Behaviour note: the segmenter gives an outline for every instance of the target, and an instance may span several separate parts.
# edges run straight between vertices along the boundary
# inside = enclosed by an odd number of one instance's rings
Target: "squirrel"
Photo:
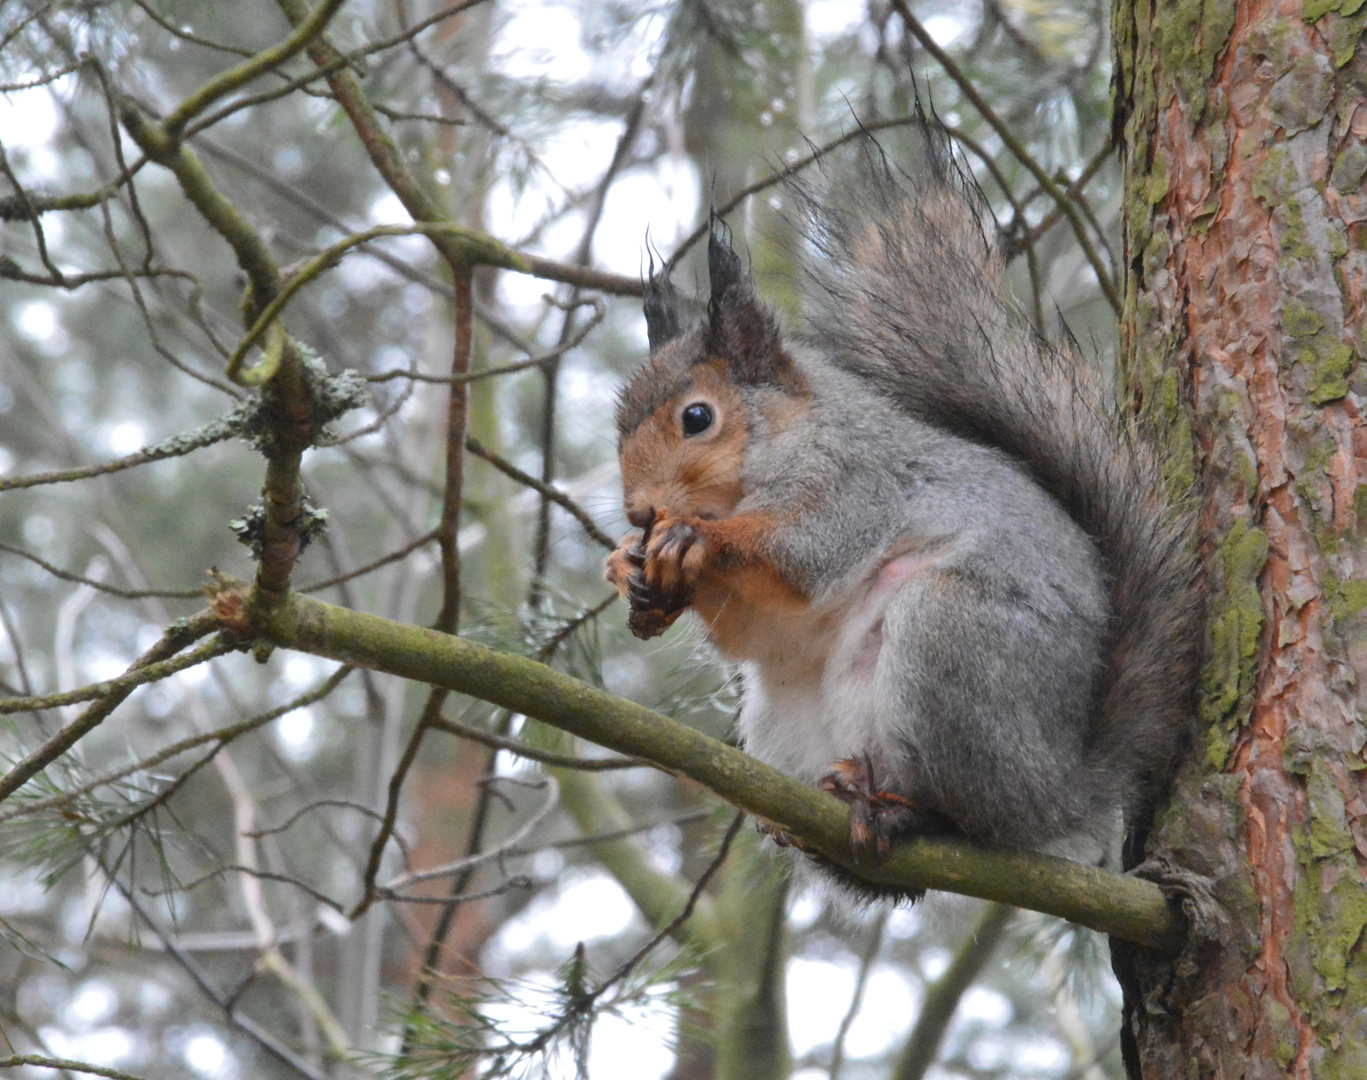
[[[1160,459],[1070,343],[1053,347],[998,296],[1003,269],[985,200],[938,124],[920,117],[917,162],[898,169],[869,135],[820,192],[807,183],[791,183],[810,254],[801,271],[802,334],[786,331],[761,299],[714,210],[708,245],[710,300],[700,312],[652,265],[644,300],[650,357],[624,386],[616,410],[626,516],[633,528],[608,559],[607,578],[630,601],[629,627],[640,639],[654,637],[691,609],[722,656],[743,666],[738,736],[751,755],[849,803],[852,846],[885,857],[896,841],[931,832],[1095,862],[1114,861],[1124,818],[1181,750],[1193,715],[1201,605],[1190,518],[1164,499]]]

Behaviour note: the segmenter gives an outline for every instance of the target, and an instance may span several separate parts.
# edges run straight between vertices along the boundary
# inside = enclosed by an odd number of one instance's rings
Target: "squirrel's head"
[[[644,302],[651,356],[621,391],[616,414],[627,518],[638,528],[646,528],[656,516],[718,518],[729,515],[745,493],[742,476],[747,444],[758,423],[791,412],[793,404],[809,398],[806,379],[784,347],[776,319],[759,297],[730,242],[729,228],[713,213],[708,252],[711,294],[704,316],[678,294],[669,279],[669,267],[649,277]]]

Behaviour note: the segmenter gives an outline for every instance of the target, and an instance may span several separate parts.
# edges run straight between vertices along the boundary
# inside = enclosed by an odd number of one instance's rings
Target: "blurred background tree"
[[[1116,333],[1119,175],[1110,147],[1108,5],[1086,0],[851,5],[833,0],[740,3],[351,1],[347,3],[8,0],[0,15],[0,600],[0,693],[43,698],[117,676],[202,603],[207,568],[250,578],[252,554],[233,534],[253,532],[262,463],[231,416],[253,394],[223,374],[243,332],[270,299],[261,282],[307,281],[289,300],[289,332],[328,367],[365,376],[364,399],[302,463],[303,488],[328,520],[295,571],[296,586],[353,607],[521,652],[725,738],[734,698],[726,675],[684,626],[648,648],[630,638],[601,578],[602,540],[623,532],[611,418],[614,390],[646,349],[638,286],[652,251],[673,257],[716,201],[746,243],[763,291],[795,318],[789,284],[798,247],[773,178],[863,123],[894,145],[918,99],[934,104],[998,215],[1015,302],[1050,336],[1062,320],[1099,365],[1110,366]],[[698,787],[612,760],[522,716],[300,654],[208,657],[132,692],[111,717],[0,802],[0,1050],[121,1075],[230,1077],[531,1075],[612,1077],[1117,1077],[1118,992],[1091,932],[963,900],[850,917],[786,875],[771,846]],[[365,229],[451,221],[545,260],[532,275],[465,267],[438,235],[382,236],[319,264],[310,259]],[[13,766],[90,707],[60,698],[9,711],[0,746]],[[208,213],[212,194],[238,232],[232,245]],[[695,243],[677,277],[697,274]]]

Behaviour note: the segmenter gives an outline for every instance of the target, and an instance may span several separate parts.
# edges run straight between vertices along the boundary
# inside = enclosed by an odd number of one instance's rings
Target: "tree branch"
[[[185,99],[164,121],[164,131],[176,138],[190,120],[220,98],[277,67],[302,50],[319,34],[341,6],[344,0],[326,0],[305,19],[301,21],[283,41],[258,53],[242,64],[216,76]]]
[[[523,657],[496,652],[465,640],[290,594],[258,629],[279,645],[423,682],[498,704],[627,755],[648,759],[664,771],[688,778],[798,838],[815,853],[871,883],[903,890],[940,889],[1041,911],[1159,950],[1177,952],[1184,938],[1184,922],[1154,883],[1043,855],[991,850],[945,839],[923,838],[901,846],[884,863],[850,850],[848,811],[841,803],[719,741],[639,705],[613,696]]]

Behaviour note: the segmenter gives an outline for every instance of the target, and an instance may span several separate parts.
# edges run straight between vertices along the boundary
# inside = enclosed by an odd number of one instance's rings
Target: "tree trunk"
[[[1215,940],[1172,964],[1122,953],[1117,964],[1127,991],[1127,1067],[1148,1080],[1175,1077],[1367,1077],[1367,915],[1363,700],[1367,690],[1367,435],[1362,419],[1367,198],[1367,50],[1361,40],[1367,9],[1362,0],[1205,0],[1204,4],[1121,0],[1115,5],[1116,122],[1125,164],[1127,278],[1121,360],[1123,382],[1169,443],[1172,483],[1201,499],[1210,591],[1210,640],[1197,743],[1150,835],[1149,852],[1207,879],[1224,917],[1209,924]]]

